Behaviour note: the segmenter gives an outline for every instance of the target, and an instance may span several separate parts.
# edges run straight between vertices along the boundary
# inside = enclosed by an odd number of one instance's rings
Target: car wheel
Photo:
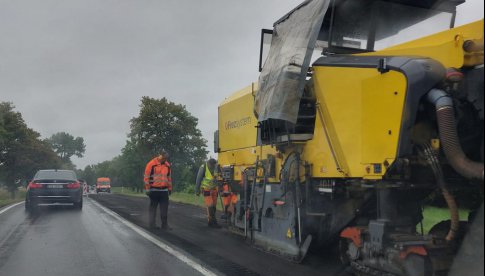
[[[83,200],[79,201],[81,202],[74,203],[74,208],[80,210],[82,210],[83,206]]]
[[[33,213],[34,211],[34,205],[31,200],[27,200],[26,198],[25,205],[25,210],[30,213]]]

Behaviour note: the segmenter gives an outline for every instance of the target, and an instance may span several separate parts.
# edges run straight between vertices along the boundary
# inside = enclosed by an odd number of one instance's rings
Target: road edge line
[[[21,202],[13,203],[15,204],[8,205],[2,209],[0,209],[0,215],[4,213],[10,209],[19,205],[25,202],[21,201]]]
[[[206,276],[216,276],[218,275],[191,258],[185,254],[181,250],[177,250],[173,245],[169,245],[165,243],[158,238],[153,235],[137,225],[125,219],[118,214],[106,207],[102,205],[94,200],[90,200],[91,204],[92,203],[114,218],[140,235],[147,240],[151,242],[168,253],[172,255],[195,270]]]

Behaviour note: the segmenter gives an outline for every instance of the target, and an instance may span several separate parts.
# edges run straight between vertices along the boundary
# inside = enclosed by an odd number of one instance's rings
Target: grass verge
[[[127,195],[132,196],[142,197],[147,196],[143,193],[138,193],[130,188],[115,187],[111,187],[111,192],[119,194]]]
[[[25,195],[26,191],[24,188],[20,188],[16,193],[15,198],[13,199],[10,198],[10,195],[6,189],[2,188],[0,188],[0,208],[7,205],[25,200]]]
[[[194,194],[182,192],[175,192],[171,194],[170,199],[171,201],[181,203],[194,205],[202,207],[205,207],[204,198],[201,194],[201,196],[197,196]],[[138,193],[128,188],[124,188],[122,192],[122,187],[112,187],[112,192],[114,193],[126,195],[130,196],[145,197],[147,196],[143,193]],[[217,207],[218,210],[222,210],[222,204],[220,200],[220,198],[218,198],[218,202]]]

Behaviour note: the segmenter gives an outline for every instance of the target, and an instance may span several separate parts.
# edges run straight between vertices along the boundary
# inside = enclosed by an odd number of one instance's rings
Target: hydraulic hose
[[[439,133],[444,152],[452,167],[461,175],[469,179],[484,180],[484,164],[470,160],[466,156],[461,147],[457,133],[455,116],[453,102],[450,96],[445,91],[438,89],[432,89],[428,94],[428,100],[435,105],[439,130]]]
[[[454,240],[459,230],[460,225],[460,221],[458,207],[456,203],[455,199],[451,193],[445,188],[442,188],[442,194],[449,208],[450,216],[450,229],[446,237],[446,241],[450,241]]]
[[[445,239],[448,241],[453,241],[455,238],[460,228],[460,220],[458,208],[457,204],[454,197],[449,191],[438,159],[436,155],[430,145],[424,145],[423,148],[424,155],[434,174],[436,180],[449,209],[450,215],[450,228]]]

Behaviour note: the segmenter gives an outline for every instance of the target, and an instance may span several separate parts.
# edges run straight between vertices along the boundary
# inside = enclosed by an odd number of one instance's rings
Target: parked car
[[[40,206],[57,205],[72,205],[78,209],[82,209],[83,205],[83,187],[79,181],[77,180],[75,172],[71,170],[39,170],[32,179],[27,188],[25,206],[27,210],[32,211]]]

